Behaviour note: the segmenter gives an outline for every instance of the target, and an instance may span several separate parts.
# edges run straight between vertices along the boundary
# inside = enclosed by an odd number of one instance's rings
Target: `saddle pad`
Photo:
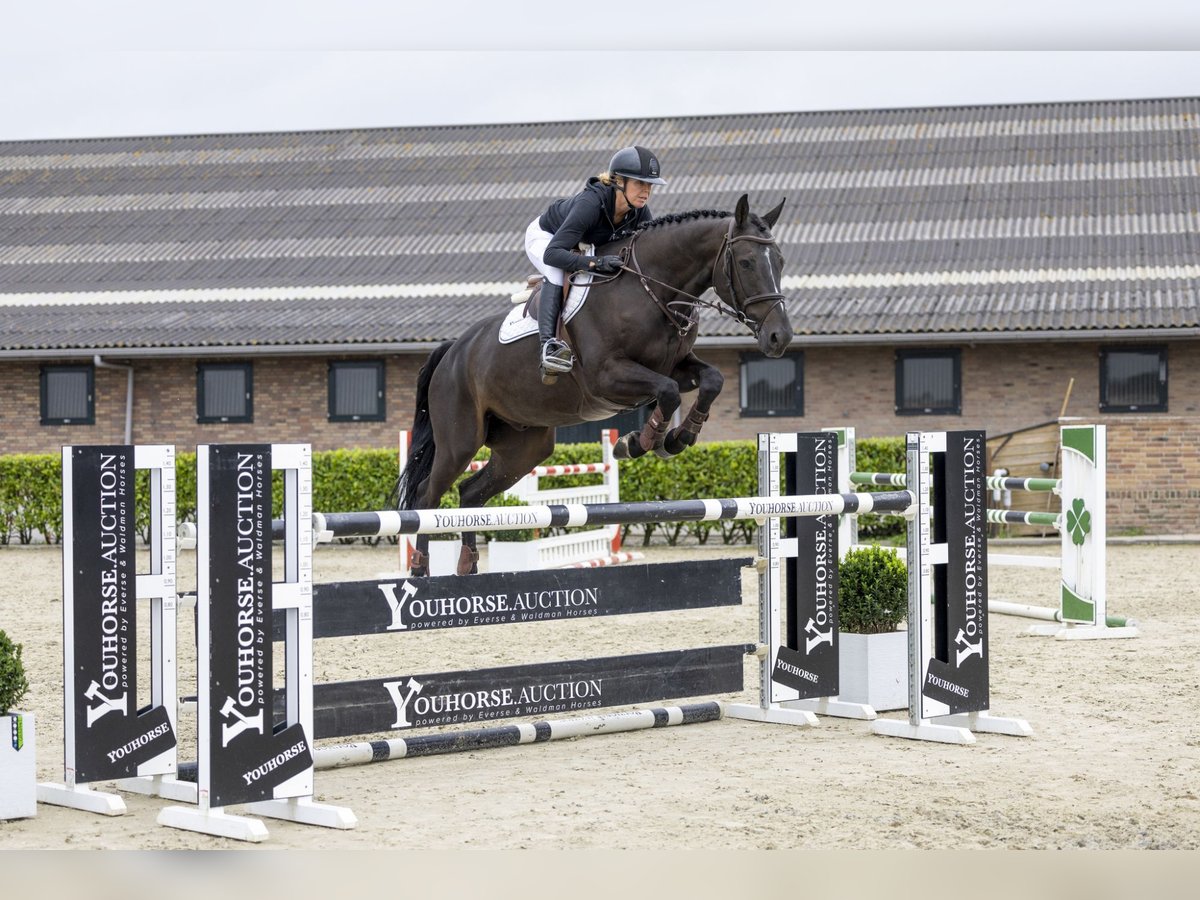
[[[501,324],[499,331],[499,341],[504,344],[511,343],[528,336],[538,334],[538,320],[525,314],[526,304],[522,303],[513,307]],[[562,322],[568,322],[582,306],[586,299],[593,275],[582,274],[577,275],[569,293],[562,314]]]

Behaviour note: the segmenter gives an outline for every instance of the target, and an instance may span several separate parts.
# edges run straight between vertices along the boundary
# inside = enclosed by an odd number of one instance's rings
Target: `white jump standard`
[[[121,796],[87,788],[90,783],[115,780],[121,789],[194,803],[196,786],[176,781],[176,620],[175,459],[174,446],[120,446],[64,447],[62,453],[63,525],[64,784],[39,783],[38,802],[116,816],[127,811]],[[136,573],[134,513],[136,470],[150,470],[150,565],[147,573]],[[137,639],[140,601],[148,605],[151,667],[149,704],[139,698]]]
[[[917,495],[916,520],[909,526],[907,551],[909,592],[909,721],[880,718],[872,724],[877,734],[950,743],[974,743],[973,730],[1028,737],[1033,731],[1025,720],[989,716],[987,569],[984,472],[986,448],[984,432],[908,433],[906,479]]]
[[[266,840],[267,829],[258,819],[226,813],[224,806],[243,805],[257,815],[343,829],[354,827],[356,819],[348,809],[313,803],[311,611],[312,599],[311,450],[308,445],[200,446],[197,451],[197,691],[197,805],[167,807],[160,811],[158,824],[248,841]],[[284,618],[286,714],[278,726],[274,714],[271,624],[276,614]],[[284,472],[284,578],[273,583],[272,469]]]

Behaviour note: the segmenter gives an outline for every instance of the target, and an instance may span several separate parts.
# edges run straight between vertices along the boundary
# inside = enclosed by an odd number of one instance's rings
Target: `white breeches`
[[[547,265],[543,259],[546,248],[555,235],[542,229],[539,222],[540,216],[534,219],[527,228],[525,235],[525,248],[530,261],[541,274],[551,283],[562,286],[564,278],[563,270]]]

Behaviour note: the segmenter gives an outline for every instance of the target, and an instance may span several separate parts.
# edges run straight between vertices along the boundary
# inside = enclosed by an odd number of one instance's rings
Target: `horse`
[[[564,327],[577,361],[571,372],[546,385],[539,376],[539,343],[533,336],[502,345],[497,338],[504,313],[485,318],[433,351],[418,374],[410,455],[395,492],[398,509],[437,509],[442,496],[467,469],[480,447],[490,447],[490,460],[460,486],[461,507],[479,507],[514,484],[553,453],[556,427],[600,420],[653,402],[653,411],[640,431],[622,436],[614,451],[618,458],[635,458],[649,452],[668,459],[694,444],[724,381],[720,371],[693,354],[701,305],[735,318],[755,334],[760,349],[767,357],[781,357],[794,336],[781,291],[782,255],[771,233],[785,202],[760,217],[750,212],[748,196],[742,194],[733,213],[701,210],[655,218],[624,239],[597,248],[597,254],[621,256],[624,266],[614,277],[593,276],[587,301]],[[474,532],[463,532],[457,573],[476,574],[478,557]],[[410,570],[415,577],[428,574],[428,534],[419,534]],[[681,425],[668,428],[685,392],[698,392]],[[711,286],[721,303],[700,298]]]

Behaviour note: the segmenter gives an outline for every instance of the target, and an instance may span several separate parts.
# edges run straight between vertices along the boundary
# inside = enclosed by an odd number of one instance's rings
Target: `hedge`
[[[652,455],[620,463],[620,490],[622,501],[641,501],[754,496],[757,492],[757,443],[750,441],[718,441],[699,444],[672,460],[662,460]],[[37,539],[60,544],[62,525],[60,454],[0,456],[0,545],[16,542],[26,545]],[[399,473],[395,450],[330,450],[313,454],[313,502],[315,510],[333,512],[387,509]],[[643,545],[658,537],[673,545],[686,538],[705,543],[716,536],[725,544],[752,542],[756,526],[749,520],[652,524],[624,527],[625,540],[640,530]],[[859,469],[865,471],[903,471],[905,442],[899,438],[858,440]],[[196,453],[176,453],[176,505],[178,522],[196,521]],[[558,446],[546,464],[559,465],[598,461],[596,444],[570,444]],[[859,534],[877,538],[901,532],[904,520],[897,516],[862,516]],[[137,528],[144,540],[148,530],[148,471],[137,472]],[[543,488],[600,482],[604,476],[598,475],[541,479]],[[281,479],[276,472],[275,515],[281,515]],[[441,501],[444,508],[457,505],[457,489]],[[364,542],[377,542],[379,538],[362,538]],[[486,448],[478,458],[487,458]]]

